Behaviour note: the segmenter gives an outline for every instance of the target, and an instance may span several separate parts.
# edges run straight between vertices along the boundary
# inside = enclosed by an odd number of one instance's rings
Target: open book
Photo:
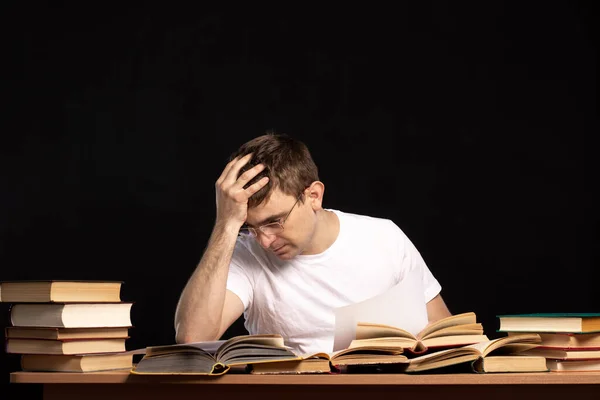
[[[418,354],[423,354],[429,349],[441,349],[462,346],[479,342],[489,341],[488,337],[484,335],[482,325],[476,322],[476,315],[471,312],[444,318],[428,326],[417,336],[401,328],[380,324],[358,322],[356,330],[356,339],[352,340],[347,348],[330,353],[323,352],[301,356],[299,359],[285,363],[266,363],[253,366],[252,373],[259,374],[280,374],[319,373],[325,371],[327,364],[332,372],[337,372],[340,367],[350,367],[391,364],[409,364],[407,353]]]
[[[493,353],[494,356],[499,355],[509,356],[510,355],[516,355],[522,352],[536,347],[541,340],[538,334],[531,334],[513,335],[461,347],[443,350],[423,355],[410,359],[404,372],[417,372],[441,368],[462,363],[469,362],[473,363]]]
[[[147,347],[145,355],[131,371],[135,374],[169,374],[220,375],[224,374],[232,367],[258,363],[295,360],[300,359],[297,355],[284,345],[284,340],[280,335],[271,334],[267,335],[247,335],[239,336],[223,341],[168,345]]]
[[[427,326],[416,336],[401,328],[386,325],[363,322],[359,322],[356,331],[356,339],[351,342],[349,349],[366,346],[388,348],[401,347],[413,354],[422,354],[431,349],[452,348],[490,340],[484,333],[482,325],[476,321],[476,314],[471,312],[446,317]]]

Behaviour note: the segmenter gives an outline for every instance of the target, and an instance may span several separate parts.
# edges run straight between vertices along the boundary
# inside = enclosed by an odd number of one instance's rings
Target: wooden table
[[[219,400],[233,398],[246,400],[257,399],[299,400],[340,399],[384,400],[410,396],[410,400],[430,399],[500,399],[504,400],[521,399],[600,399],[600,372],[563,373],[451,374],[414,375],[398,374],[287,375],[257,375],[233,374],[216,377],[182,376],[148,376],[130,375],[128,371],[111,371],[113,372],[76,373],[12,372],[10,378],[12,384],[43,384],[44,399],[53,400],[81,399],[85,400],[106,399],[116,400],[127,399],[166,399],[170,400],[201,399]]]

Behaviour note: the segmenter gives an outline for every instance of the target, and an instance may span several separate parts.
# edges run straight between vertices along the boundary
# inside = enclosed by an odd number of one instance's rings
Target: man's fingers
[[[217,182],[218,184],[222,183],[232,167],[239,159],[239,156],[236,156],[234,159],[227,163],[224,169],[221,174],[217,180]]]
[[[265,176],[258,181],[251,185],[247,188],[245,190],[249,198],[261,189],[268,183],[269,179],[269,178]]]
[[[254,154],[250,153],[238,159],[232,165],[227,172],[227,174],[224,179],[232,184],[237,180],[237,176],[241,168],[249,162],[253,155]]]
[[[265,169],[265,167],[263,164],[259,164],[241,174],[235,183],[235,186],[241,189],[243,189],[245,185]]]

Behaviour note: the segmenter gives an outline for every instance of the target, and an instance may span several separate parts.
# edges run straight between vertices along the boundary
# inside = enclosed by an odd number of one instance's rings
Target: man
[[[286,339],[286,343],[300,353],[333,351],[334,309],[368,299],[384,292],[400,282],[407,273],[415,273],[422,278],[429,322],[451,315],[440,294],[441,288],[412,243],[396,225],[389,220],[357,215],[323,208],[324,184],[319,181],[318,171],[306,146],[288,136],[269,133],[251,140],[234,153],[216,183],[216,221],[205,253],[182,292],[175,315],[176,341],[180,343],[218,339],[244,313],[249,333],[278,333]]]

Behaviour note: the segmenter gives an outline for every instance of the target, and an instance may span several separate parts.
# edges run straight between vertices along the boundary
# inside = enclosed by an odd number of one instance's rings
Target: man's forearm
[[[220,330],[226,290],[226,285],[229,265],[237,237],[237,228],[216,225],[213,231],[207,247],[199,264],[186,285],[179,300],[175,316],[176,341],[180,343],[205,340],[216,340]]]

